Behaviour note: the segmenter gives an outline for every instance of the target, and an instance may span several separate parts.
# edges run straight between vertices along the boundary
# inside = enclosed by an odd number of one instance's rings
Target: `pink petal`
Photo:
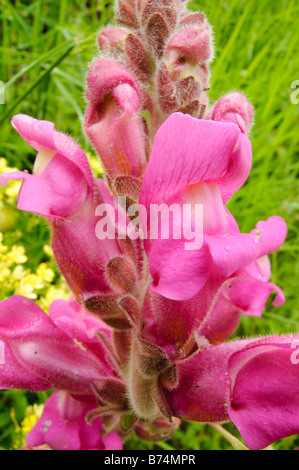
[[[287,227],[285,222],[282,218],[277,216],[274,216],[265,221],[261,221],[257,223],[256,228],[253,232],[259,237],[260,245],[260,250],[259,257],[272,253],[278,250],[285,240],[287,235]]]
[[[96,333],[100,331],[104,332],[107,336],[111,335],[111,329],[102,321],[93,315],[87,313],[73,296],[70,301],[60,300],[55,301],[50,305],[49,312],[50,317],[58,328],[65,332],[70,338],[75,339],[83,343],[91,343],[98,344],[99,342]]]
[[[104,450],[122,450],[123,448],[122,440],[120,436],[116,433],[111,433],[103,437],[102,438],[102,442],[104,446]]]
[[[78,145],[69,137],[61,133],[54,130],[54,124],[51,122],[38,120],[26,115],[15,115],[12,120],[12,125],[24,140],[26,140],[35,150],[40,151],[43,146],[54,151],[58,154],[62,155],[67,159],[74,163],[83,174],[90,187],[93,188],[93,180],[92,175],[86,156]]]
[[[179,383],[177,388],[171,392],[166,392],[167,401],[171,407],[175,416],[181,417],[189,420],[205,422],[220,422],[229,421],[228,410],[230,394],[229,385],[229,381],[227,371],[228,359],[234,352],[245,347],[248,341],[238,341],[207,348],[193,356],[192,358],[177,365],[177,371],[179,379]]]
[[[152,154],[144,176],[141,193],[140,202],[147,207],[152,203],[166,202],[174,195],[184,190],[186,186],[201,182],[218,182],[224,202],[237,191],[247,178],[250,170],[251,162],[251,149],[249,139],[240,132],[236,125],[195,119],[187,115],[175,113],[167,119],[156,134]]]
[[[43,413],[39,421],[26,437],[27,445],[34,447],[43,445],[47,445],[54,450],[95,450],[103,449],[104,445],[100,436],[100,432],[102,427],[101,418],[95,418],[89,426],[85,419],[88,412],[97,406],[96,400],[80,401],[75,399],[65,392],[56,392],[46,401]]]
[[[203,246],[200,250],[185,251],[185,240],[155,240],[150,251],[150,271],[153,278],[153,282],[151,288],[152,292],[156,293],[173,300],[187,300],[194,296],[206,283],[211,267],[211,258],[207,246]]]
[[[206,236],[206,238],[213,261],[215,265],[225,276],[229,276],[240,268],[249,264],[257,258],[259,253],[259,244],[254,236],[247,234],[230,234],[218,235],[212,236]]]

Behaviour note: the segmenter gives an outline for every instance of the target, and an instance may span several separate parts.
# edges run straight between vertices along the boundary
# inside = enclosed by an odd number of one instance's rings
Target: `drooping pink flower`
[[[292,346],[294,340],[298,341],[299,335],[272,337],[231,342],[209,347],[178,366],[180,381],[178,387],[174,390],[166,393],[166,397],[175,415],[184,417],[191,420],[207,422],[221,422],[232,420],[239,430],[246,444],[252,449],[262,449],[281,438],[298,433],[299,427],[298,413],[299,369],[297,363],[291,360],[294,353]]]
[[[5,185],[10,179],[22,179],[23,183],[18,198],[18,208],[46,217],[50,224],[53,250],[57,262],[60,269],[78,300],[83,301],[99,293],[113,293],[105,277],[104,271],[101,266],[105,267],[110,260],[123,254],[116,239],[107,239],[104,245],[96,236],[95,228],[98,221],[95,216],[96,207],[103,203],[111,203],[112,199],[103,181],[96,182],[93,178],[86,156],[75,142],[67,136],[54,130],[54,124],[46,121],[39,121],[24,115],[18,115],[13,118],[12,123],[14,127],[25,140],[36,149],[38,153],[32,175],[24,172],[18,172],[0,175],[0,184]]]
[[[0,389],[18,388],[33,391],[58,390],[47,401],[41,418],[28,436],[27,443],[31,448],[46,445],[55,450],[112,449],[122,449],[121,439],[115,432],[101,437],[102,427],[101,417],[95,418],[91,423],[87,422],[88,413],[97,408],[98,404],[94,386],[102,377],[114,377],[115,373],[107,352],[97,333],[108,336],[112,333],[101,321],[87,314],[83,310],[74,300],[53,302],[50,308],[50,316],[46,315],[35,303],[21,296],[14,296],[0,303],[0,338],[5,346],[5,364],[0,365]]]
[[[91,399],[79,400],[66,392],[60,391],[52,394],[45,404],[42,415],[35,427],[30,431],[26,437],[26,441],[29,446],[34,448],[47,445],[54,450],[122,450],[122,440],[117,433],[111,433],[105,436],[101,437],[102,423],[101,417],[95,418],[90,425],[86,422],[86,416],[97,406],[97,402],[95,398]]]
[[[256,259],[250,264],[234,272],[231,276],[227,277],[217,268],[213,267],[203,288],[190,299],[182,301],[170,299],[153,292],[149,297],[143,313],[146,323],[146,331],[155,343],[164,349],[170,356],[175,357],[178,349],[188,342],[194,333],[205,338],[212,344],[217,344],[229,338],[234,332],[239,324],[242,314],[260,317],[266,306],[266,302],[271,293],[275,292],[276,296],[273,302],[273,306],[280,306],[286,301],[280,288],[270,282],[271,268],[268,254],[277,250],[285,240],[286,234],[286,225],[280,217],[272,217],[266,221],[257,223],[257,228],[252,231],[252,235],[256,235],[258,231],[260,249]]]
[[[76,395],[93,395],[92,384],[98,378],[112,373],[112,369],[107,359],[107,354],[95,333],[103,328],[103,323],[99,320],[82,313],[75,315],[68,303],[64,301],[58,301],[53,303],[50,310],[50,316],[46,315],[33,301],[21,296],[14,296],[0,302],[0,338],[5,346],[5,364],[1,365],[0,389],[17,388],[35,391],[42,391],[54,388],[67,391]],[[88,334],[92,336],[88,341]]]

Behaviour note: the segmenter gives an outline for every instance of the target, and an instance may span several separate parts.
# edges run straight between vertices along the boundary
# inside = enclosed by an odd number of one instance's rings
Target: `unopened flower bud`
[[[114,179],[119,176],[129,175],[138,177],[142,175],[146,165],[146,158],[144,148],[144,136],[142,120],[140,115],[141,101],[141,93],[135,77],[125,67],[110,59],[104,58],[96,61],[91,67],[87,80],[88,85],[86,93],[89,104],[86,113],[85,130],[101,158],[109,178]]]
[[[152,19],[153,15],[157,14],[162,17],[169,30],[173,29],[176,25],[179,14],[180,6],[180,0],[137,0],[137,9],[140,13],[141,19],[141,24],[147,24]]]
[[[208,118],[209,118],[215,121],[228,122],[234,123],[239,126],[242,132],[247,135],[251,128],[253,122],[253,118],[254,112],[253,108],[246,98],[242,93],[235,92],[227,95],[220,99],[213,109],[209,113]]]
[[[195,66],[200,63],[207,62],[211,57],[212,53],[211,34],[208,26],[201,27],[190,25],[180,30],[171,40],[167,46],[166,52],[167,58],[167,63],[169,68],[181,63],[183,59]]]
[[[129,31],[124,28],[114,27],[107,27],[100,32],[98,36],[98,42],[100,50],[104,51],[111,50],[115,51],[117,49],[123,50],[125,41],[129,33]]]

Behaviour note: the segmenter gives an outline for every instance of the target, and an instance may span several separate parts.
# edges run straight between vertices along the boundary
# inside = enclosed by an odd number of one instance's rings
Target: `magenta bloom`
[[[294,340],[298,341],[299,335],[285,336],[254,339],[226,343],[208,348],[194,356],[179,367],[180,381],[179,387],[167,394],[167,398],[176,414],[195,421],[222,422],[232,420],[239,430],[246,444],[252,449],[263,449],[278,439],[297,433],[299,428],[298,413],[299,372],[297,364],[292,362],[292,344]]]
[[[151,204],[180,204],[203,204],[203,243],[201,248],[186,250],[186,238],[165,240],[160,237],[154,240],[147,240],[145,247],[149,259],[150,269],[153,280],[151,290],[173,300],[188,300],[203,289],[209,277],[216,270],[225,278],[233,277],[240,269],[245,269],[259,258],[277,249],[284,241],[286,234],[286,227],[284,221],[277,217],[258,224],[263,228],[261,235],[256,230],[250,234],[241,234],[236,221],[224,205],[228,199],[240,188],[247,178],[251,167],[251,143],[236,125],[193,119],[189,116],[174,114],[162,125],[156,135],[151,158],[144,175],[140,198],[140,203],[146,207],[148,216],[147,231],[150,226],[149,214]]]
[[[39,121],[24,115],[18,115],[13,118],[12,123],[14,127],[24,139],[38,151],[32,175],[21,172],[11,173],[0,176],[0,184],[5,185],[8,180],[22,178],[23,182],[18,199],[18,208],[43,216],[49,221],[52,239],[52,245],[56,260],[61,271],[79,301],[85,300],[92,296],[102,293],[112,294],[111,289],[106,280],[104,272],[99,267],[108,263],[110,259],[120,255],[121,251],[117,240],[110,239],[104,244],[96,237],[95,228],[97,220],[95,216],[96,207],[102,203],[111,203],[111,197],[103,181],[96,182],[93,178],[86,156],[75,142],[67,136],[54,130],[54,124],[46,121]]]
[[[43,413],[40,419],[34,428],[27,434],[26,441],[30,447],[35,448],[45,445],[49,446],[52,450],[122,450],[122,441],[119,435],[115,433],[111,433],[105,436],[100,435],[102,428],[102,421],[100,417],[94,419],[90,425],[86,421],[86,415],[96,407],[96,399],[92,399],[78,400],[66,392],[59,392],[54,392],[45,404]]]
[[[115,433],[109,434],[105,437],[101,438],[102,422],[100,416],[88,424],[86,420],[88,413],[98,406],[97,398],[94,389],[94,384],[103,377],[114,376],[113,368],[108,360],[108,354],[96,333],[111,334],[108,328],[99,320],[86,314],[75,301],[54,301],[50,309],[49,317],[33,302],[21,296],[14,296],[0,303],[0,338],[5,346],[5,364],[0,366],[0,389],[17,388],[35,391],[44,391],[54,388],[59,389],[46,402],[43,414],[36,426],[27,436],[28,446],[37,447],[45,444],[56,450],[105,449],[122,449],[121,438]]]

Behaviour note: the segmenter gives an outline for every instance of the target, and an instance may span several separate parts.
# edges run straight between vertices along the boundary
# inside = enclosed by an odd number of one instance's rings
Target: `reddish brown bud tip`
[[[140,39],[136,36],[132,34],[129,34],[126,39],[125,44],[125,50],[129,60],[129,63],[141,80],[147,81],[151,78],[152,68],[149,56],[142,43]]]
[[[117,257],[110,260],[107,266],[106,271],[107,278],[110,283],[114,288],[123,293],[132,293],[134,289],[137,277],[135,269],[133,265],[127,260],[121,257]]]
[[[131,28],[137,28],[138,26],[138,22],[136,12],[136,0],[118,0],[116,4],[116,20],[119,24],[130,27]]]
[[[197,26],[204,27],[208,25],[207,19],[205,13],[201,12],[196,12],[194,13],[188,13],[184,15],[180,21],[180,24],[184,26],[194,25]]]
[[[161,58],[164,52],[165,45],[169,35],[169,30],[163,18],[159,13],[154,13],[151,17],[147,25],[146,32],[146,38],[149,45],[153,51],[157,58]]]

